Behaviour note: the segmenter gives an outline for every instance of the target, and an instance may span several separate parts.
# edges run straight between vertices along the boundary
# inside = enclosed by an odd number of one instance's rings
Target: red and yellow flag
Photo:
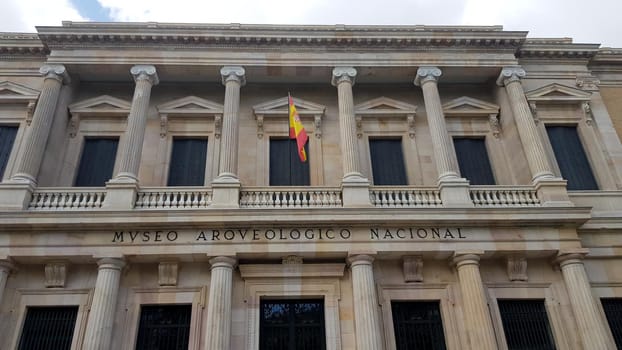
[[[307,157],[305,149],[305,145],[308,140],[308,137],[305,130],[295,106],[292,97],[288,95],[289,105],[289,133],[290,139],[296,139],[297,146],[299,157],[302,162],[307,162]]]

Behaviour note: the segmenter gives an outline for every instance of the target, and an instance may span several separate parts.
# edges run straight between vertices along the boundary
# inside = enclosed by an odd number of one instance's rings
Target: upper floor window
[[[509,350],[531,349],[554,350],[555,346],[543,300],[497,300],[506,340],[507,344]]]
[[[307,162],[302,162],[299,157],[295,139],[271,138],[269,147],[270,151],[269,182],[271,186],[306,186],[310,185],[310,178],[309,159],[312,155],[309,154],[308,143],[304,146],[307,153]]]
[[[601,301],[607,320],[616,344],[617,348],[622,348],[622,298],[602,298]]]
[[[207,150],[207,138],[173,138],[173,142],[171,156],[167,186],[203,186],[205,179],[206,160]]]
[[[79,187],[98,186],[104,186],[107,181],[112,177],[116,156],[118,143],[118,138],[85,138],[82,154],[79,165],[78,173],[75,182],[75,186]]]
[[[560,171],[563,178],[567,180],[567,190],[599,190],[595,178],[578,134],[576,126],[567,126],[547,125],[546,130]]]
[[[495,182],[484,138],[472,138],[454,137],[453,140],[461,175],[465,178],[469,180],[471,185],[494,185]]]
[[[17,350],[67,350],[71,349],[75,325],[78,312],[78,306],[55,306],[53,307],[29,307],[27,310],[22,332]]]
[[[18,127],[10,126],[0,126],[0,178],[2,178],[12,150],[15,139],[17,133]]]
[[[369,143],[372,169],[373,181],[375,185],[407,185],[407,181],[402,148],[402,139],[389,139],[379,138],[377,139],[369,139]]]

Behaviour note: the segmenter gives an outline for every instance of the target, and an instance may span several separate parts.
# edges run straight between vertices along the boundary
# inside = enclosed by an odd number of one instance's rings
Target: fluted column
[[[572,309],[584,349],[596,350],[615,349],[614,340],[610,338],[607,329],[608,325],[600,314],[595,300],[591,292],[590,283],[585,270],[582,260],[584,254],[577,253],[561,254],[557,259],[564,279],[564,280]]]
[[[243,67],[231,66],[226,66],[221,68],[222,82],[225,86],[224,110],[223,114],[219,169],[218,182],[229,181],[239,182],[237,172],[238,172],[239,130],[239,121],[240,87],[246,84],[245,77],[245,71]]]
[[[39,71],[44,77],[43,85],[30,126],[26,129],[24,139],[24,150],[21,157],[17,159],[16,173],[12,176],[11,180],[15,182],[24,182],[31,183],[36,185],[37,177],[42,161],[45,148],[54,118],[56,108],[63,82],[68,82],[69,78],[66,69],[63,65],[43,65]]]
[[[520,81],[526,74],[525,70],[520,67],[509,67],[503,68],[497,80],[498,86],[504,86],[508,95],[518,131],[532,176],[534,182],[540,179],[554,178],[554,176],[546,156],[545,151],[527,101]]]
[[[432,146],[437,168],[439,182],[446,179],[460,179],[459,170],[455,150],[451,139],[447,129],[437,85],[438,80],[442,73],[440,69],[436,67],[421,67],[417,70],[417,74],[414,83],[422,88],[428,122],[432,140]]]
[[[113,182],[137,182],[147,119],[147,114],[150,102],[151,88],[159,83],[159,79],[155,67],[151,65],[137,65],[132,67],[130,71],[135,81],[135,89],[125,134],[125,139],[122,145],[119,170]]]
[[[11,262],[10,260],[0,260],[0,305],[1,307],[2,303],[4,292],[7,282],[8,277],[11,272],[14,268],[14,266]]]
[[[230,349],[231,327],[232,280],[233,278],[233,270],[237,262],[234,258],[221,256],[210,259],[211,269],[211,278],[208,305],[208,309],[205,334],[206,340],[205,342],[206,350],[213,350]]]
[[[83,349],[94,350],[110,350],[111,339],[112,331],[117,303],[118,292],[120,283],[121,271],[125,264],[122,259],[112,258],[103,258],[98,261],[98,271],[93,298],[85,332]]]
[[[343,159],[342,163],[343,169],[343,180],[347,181],[351,179],[357,180],[363,178],[360,167],[356,131],[356,119],[355,121],[352,87],[354,85],[357,72],[355,68],[351,67],[335,67],[332,72],[332,85],[337,87],[338,93],[339,120],[340,126],[340,140],[341,151]]]
[[[495,337],[484,288],[479,269],[479,253],[469,252],[471,253],[455,253],[453,261],[457,268],[461,293],[464,310],[465,322],[470,344],[470,349],[477,350],[497,349]]]
[[[372,265],[374,258],[369,255],[362,254],[360,255],[354,255],[348,258],[352,274],[353,302],[354,307],[355,329],[356,349],[361,350],[378,350],[383,349],[383,341],[381,323],[378,307],[379,304],[376,291]]]

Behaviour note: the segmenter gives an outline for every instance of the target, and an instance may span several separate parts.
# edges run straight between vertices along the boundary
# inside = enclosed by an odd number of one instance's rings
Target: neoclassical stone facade
[[[145,349],[160,336],[144,317],[151,310],[173,310],[186,316],[179,329],[184,348],[218,350],[300,349],[361,350],[422,348],[471,349],[508,349],[538,336],[511,320],[513,307],[538,309],[519,322],[541,322],[545,342],[558,349],[615,349],[622,330],[615,320],[615,307],[622,307],[622,105],[622,50],[574,43],[569,39],[527,39],[527,32],[505,31],[500,27],[376,26],[307,26],[86,23],[65,22],[62,26],[38,27],[36,34],[0,33],[0,158],[4,170],[0,187],[0,349],[23,349],[34,333],[46,340],[46,324],[37,311],[67,312],[67,349]],[[308,164],[278,155],[282,143],[288,147],[288,93],[292,96],[308,136]],[[274,309],[302,307],[316,310],[314,321],[281,323],[274,334]],[[275,347],[282,334],[292,334],[281,347]],[[414,333],[425,325],[438,333]]]

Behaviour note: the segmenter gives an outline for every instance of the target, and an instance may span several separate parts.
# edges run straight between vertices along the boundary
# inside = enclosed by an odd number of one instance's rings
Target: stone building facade
[[[500,27],[374,26],[306,26],[86,23],[65,22],[62,26],[38,27],[36,34],[0,34],[0,159],[4,170],[0,187],[0,349],[30,349],[37,340],[50,349],[148,349],[174,338],[178,348],[219,350],[298,349],[512,349],[532,341],[557,349],[615,349],[622,333],[622,235],[622,57],[622,51],[563,39],[527,39],[527,32],[505,31]],[[308,164],[288,155],[288,92],[292,97],[308,135]]]

